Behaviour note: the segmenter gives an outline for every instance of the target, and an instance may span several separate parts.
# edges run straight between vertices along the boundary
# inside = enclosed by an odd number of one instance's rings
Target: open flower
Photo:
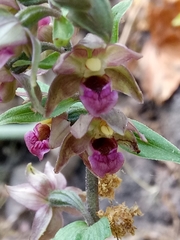
[[[116,109],[112,109],[108,114],[104,114],[102,118],[96,118],[88,114],[80,116],[78,120],[72,125],[70,129],[70,133],[65,137],[60,145],[60,151],[58,159],[55,168],[55,172],[59,172],[60,170],[66,163],[70,157],[77,154],[81,157],[85,164],[89,169],[92,172],[97,176],[101,178],[105,176],[108,173],[112,174],[118,171],[122,166],[124,162],[124,158],[122,154],[119,150],[118,145],[127,147],[130,150],[139,153],[140,151],[138,147],[136,139],[133,132],[137,132],[140,136],[142,140],[146,140],[143,137],[128,120],[123,113]]]
[[[37,124],[36,124],[33,130],[34,131],[30,131],[25,134],[24,139],[29,151],[34,155],[38,157],[41,161],[43,158],[44,154],[49,152],[50,151],[49,144],[50,128],[49,124],[45,124],[39,123]]]
[[[32,226],[32,231],[30,239],[33,240],[37,240],[41,239],[42,234],[44,239],[51,239],[55,234],[63,225],[62,211],[68,211],[74,213],[71,208],[65,207],[67,208],[59,207],[52,207],[48,201],[48,197],[51,192],[55,190],[66,190],[73,191],[83,198],[83,193],[80,189],[73,187],[66,187],[67,183],[65,177],[61,173],[57,174],[54,174],[53,168],[48,161],[45,166],[44,173],[43,173],[32,167],[31,163],[27,165],[26,172],[28,183],[23,184],[15,186],[6,186],[8,192],[11,197],[15,200],[29,209],[36,211],[35,217]]]
[[[69,125],[70,123],[65,120],[64,121],[65,115],[66,114],[64,114],[52,119],[48,119],[36,124],[33,130],[26,133],[24,137],[25,142],[28,149],[31,153],[39,158],[39,160],[43,160],[44,154],[49,153],[50,149],[58,147],[60,145],[59,142],[61,142],[67,134],[69,131]],[[53,147],[51,144],[52,140],[54,142]]]
[[[132,75],[124,65],[128,60],[135,59],[140,59],[140,55],[128,49],[124,46],[120,44],[111,44],[107,45],[98,37],[92,34],[89,34],[71,49],[72,50],[61,55],[54,67],[54,71],[57,75],[50,86],[46,108],[46,115],[49,116],[59,102],[79,92],[81,101],[92,116],[98,116],[103,113],[107,113],[110,109],[116,105],[118,97],[117,91],[119,91],[133,97],[139,101],[142,101],[142,94]]]

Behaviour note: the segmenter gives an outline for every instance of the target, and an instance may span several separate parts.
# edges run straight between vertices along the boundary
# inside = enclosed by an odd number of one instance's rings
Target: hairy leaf
[[[93,240],[97,239],[99,240],[103,240],[110,236],[111,236],[111,232],[108,219],[104,217],[105,218],[102,218],[97,222],[89,227],[88,227],[86,223],[82,221],[78,221],[74,222],[59,230],[55,236],[56,237],[52,240],[65,240],[69,239],[74,240]]]
[[[2,125],[14,123],[27,123],[38,122],[43,120],[46,119],[46,118],[41,115],[41,114],[33,112],[31,108],[31,103],[27,103],[13,108],[12,108],[5,112],[0,115],[0,125]],[[72,99],[74,98],[71,98],[64,100],[60,103],[58,105],[54,112],[52,113],[51,117],[55,117],[67,111],[73,104],[77,102],[77,100]],[[46,100],[45,97],[42,101],[42,105],[44,105]]]
[[[166,139],[140,122],[133,120],[131,120],[132,122],[139,131],[140,132],[144,135],[147,140],[147,142],[142,141],[139,136],[136,136],[139,148],[141,152],[137,154],[133,152],[130,152],[141,157],[153,160],[160,160],[169,161],[177,163],[180,163],[180,150]],[[126,149],[125,149],[125,150],[129,151]]]

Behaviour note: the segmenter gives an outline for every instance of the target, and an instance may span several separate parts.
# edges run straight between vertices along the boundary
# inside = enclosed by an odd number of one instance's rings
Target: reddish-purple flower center
[[[103,76],[104,77],[96,76],[92,76],[88,78],[87,78],[85,82],[84,81],[84,85],[88,88],[92,89],[92,90],[97,92],[101,92],[103,87],[108,83],[108,80]]]
[[[102,155],[108,155],[110,151],[116,148],[117,148],[117,143],[114,139],[104,138],[98,138],[100,139],[95,139],[92,143],[93,148],[98,151],[101,152]]]
[[[50,127],[46,124],[40,124],[38,127],[38,134],[39,132],[38,136],[38,140],[41,141],[48,139],[50,135]]]

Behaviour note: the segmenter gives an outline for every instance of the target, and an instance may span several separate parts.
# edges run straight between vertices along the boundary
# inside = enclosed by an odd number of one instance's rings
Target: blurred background
[[[180,90],[179,86],[180,80],[180,20],[178,20],[178,14],[180,14],[180,0],[134,0],[133,4],[124,17],[120,25],[120,38],[119,42],[140,53],[144,56],[138,61],[129,63],[128,67],[134,75],[144,94],[144,104],[139,104],[132,99],[121,94],[120,98],[122,111],[129,117],[145,124],[165,137],[180,149]],[[180,165],[173,163],[147,160],[125,153],[126,161],[122,171],[118,173],[123,181],[116,193],[116,201],[119,203],[125,202],[130,207],[137,203],[144,215],[140,217],[135,218],[135,225],[137,229],[135,236],[128,236],[123,239],[130,240],[180,240]],[[55,163],[58,149],[53,150],[52,152],[46,155],[45,159],[41,162],[29,153],[24,143],[23,136],[24,133],[33,127],[28,125],[22,127],[17,125],[11,126],[4,126],[0,128],[0,240],[27,240],[35,212],[29,211],[11,199],[7,199],[7,194],[4,188],[4,184],[15,185],[26,182],[24,173],[27,163],[32,162],[34,167],[43,170],[46,161],[48,160],[53,164]],[[68,184],[84,189],[84,166],[81,160],[77,158],[72,158],[62,172],[67,176]],[[11,107],[18,105],[20,100],[17,98],[7,104],[0,104],[0,113],[2,113]],[[66,224],[73,219],[66,214],[65,219]],[[103,200],[100,206],[104,209],[108,202]],[[120,1],[111,1],[112,5]]]

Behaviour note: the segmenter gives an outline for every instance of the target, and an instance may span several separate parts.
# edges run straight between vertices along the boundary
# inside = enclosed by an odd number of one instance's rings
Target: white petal
[[[41,194],[34,189],[30,184],[19,184],[21,185],[13,186],[6,186],[6,188],[10,196],[11,197],[16,201],[21,204],[25,206],[25,207],[35,211],[42,207],[43,205],[47,204],[47,203]]]
[[[51,220],[53,214],[52,212],[52,208],[50,206],[46,205],[41,208],[36,212],[34,220],[32,226],[32,232],[30,238],[30,240],[39,240],[39,239],[43,234],[46,230]]]

